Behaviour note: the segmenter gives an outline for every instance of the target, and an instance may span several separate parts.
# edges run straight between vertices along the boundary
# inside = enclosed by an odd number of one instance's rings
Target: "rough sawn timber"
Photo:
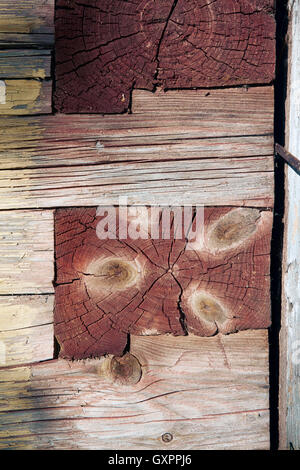
[[[92,0],[85,2],[74,0],[58,0],[55,19],[56,79],[55,104],[58,111],[66,113],[94,112],[101,113],[120,113],[130,107],[131,92],[135,87],[153,91],[158,84],[165,89],[203,87],[216,87],[246,84],[271,83],[274,77],[275,61],[275,25],[273,0],[175,0],[146,1],[134,0],[129,2],[104,0]]]
[[[268,362],[268,331],[247,331],[224,337],[203,338],[190,336],[186,338],[160,337],[132,337],[131,352],[141,365],[142,373],[141,380],[128,378],[128,382],[118,380],[118,373],[123,374],[123,368],[116,369],[113,376],[107,373],[112,368],[105,366],[111,361],[110,357],[93,360],[72,362],[60,360],[30,366],[1,370],[0,393],[0,449],[122,449],[159,449],[168,451],[178,449],[269,449]],[[164,442],[161,436],[166,433],[171,434],[171,442]]]

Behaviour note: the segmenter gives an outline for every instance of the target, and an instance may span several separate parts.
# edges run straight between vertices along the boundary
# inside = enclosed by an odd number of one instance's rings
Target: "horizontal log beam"
[[[0,91],[1,95],[0,104],[0,115],[22,115],[43,114],[52,113],[52,108],[51,104],[52,98],[52,81],[41,81],[38,79],[18,79],[14,80],[10,79],[0,80]]]
[[[175,91],[152,93],[135,90],[133,97],[133,114],[113,116],[80,115],[75,117],[63,115],[11,118],[2,120],[3,133],[0,137],[0,176],[3,195],[0,208],[44,208],[51,207],[118,204],[119,195],[127,195],[129,204],[174,204],[183,203],[190,204],[250,206],[269,207],[273,205],[273,87],[253,87],[248,89],[211,90],[208,94],[201,91]],[[172,116],[172,109],[176,109],[176,114]]]
[[[247,331],[224,337],[216,336],[212,338],[189,337],[185,338],[161,337],[132,337],[131,352],[141,366],[142,376],[137,382],[129,373],[124,383],[124,369],[118,368],[111,375],[111,357],[87,361],[49,361],[43,364],[1,370],[0,393],[0,438],[0,449],[111,449],[114,442],[114,449],[159,449],[163,450],[178,449],[268,449],[269,444],[268,377],[268,331]],[[162,438],[165,433],[172,434],[168,444]]]
[[[0,235],[1,241],[0,256],[2,261],[0,271],[0,294],[36,294],[53,292],[54,264],[54,238],[53,215],[53,211],[27,211],[21,210],[17,211],[0,212]]]
[[[54,351],[53,322],[53,311],[54,295],[31,295],[11,296],[0,296],[0,368],[52,359]],[[4,372],[0,370],[0,378]]]

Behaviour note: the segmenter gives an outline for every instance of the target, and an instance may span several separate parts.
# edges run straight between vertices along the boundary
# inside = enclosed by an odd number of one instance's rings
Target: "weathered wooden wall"
[[[140,90],[135,68],[122,90],[115,86],[115,112],[130,108],[131,114],[113,115],[82,114],[78,115],[52,114],[51,48],[54,42],[54,0],[9,2],[1,0],[0,43],[0,179],[1,292],[0,313],[0,448],[5,449],[105,448],[136,449],[267,449],[269,445],[268,356],[267,330],[247,331],[226,336],[219,334],[211,338],[158,336],[131,337],[130,352],[139,362],[142,377],[122,376],[124,368],[118,366],[120,359],[106,358],[75,362],[55,359],[53,323],[55,253],[54,248],[54,212],[60,208],[118,204],[120,195],[128,196],[128,204],[199,205],[222,207],[253,207],[269,214],[273,206],[273,121],[274,31],[273,4],[271,0],[244,2],[218,0],[210,9],[206,0],[201,3],[213,26],[202,54],[197,48],[203,37],[204,21],[187,50],[181,52],[181,58],[207,56],[205,73],[196,75],[187,63],[182,75],[188,82],[179,81],[181,72],[176,69],[175,82],[168,74],[168,61],[164,53],[163,40],[171,48],[178,48],[179,34],[186,34],[176,15],[186,19],[183,2],[165,2],[164,20],[151,16],[145,23],[156,28],[154,70],[143,69],[149,76],[147,90]],[[59,77],[63,68],[57,63],[56,107],[61,111],[107,112],[107,101],[96,101],[93,86],[82,93],[96,108],[83,109],[81,100],[62,103],[61,96],[64,80]],[[163,91],[162,89],[205,85],[208,89]],[[224,19],[226,41],[218,39],[222,14]],[[83,72],[85,57],[78,54],[74,64]],[[118,51],[128,46],[121,31],[121,41],[116,41]],[[224,58],[215,78],[210,68]],[[164,433],[172,433],[173,439],[168,443],[161,439]],[[116,69],[107,69],[110,75],[121,69],[116,60]],[[99,82],[99,75],[91,73],[92,80]],[[58,29],[57,46],[61,43]],[[72,45],[78,53],[77,41]],[[212,88],[225,85],[232,88]],[[87,36],[87,50],[91,47]],[[236,86],[248,83],[249,87]]]

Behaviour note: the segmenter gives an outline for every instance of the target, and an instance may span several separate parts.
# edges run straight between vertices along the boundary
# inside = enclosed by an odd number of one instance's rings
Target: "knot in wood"
[[[115,382],[125,385],[135,384],[139,382],[141,378],[142,374],[142,369],[140,364],[137,358],[130,353],[126,353],[123,357],[113,357],[110,362],[109,371],[111,376]]]
[[[209,247],[214,250],[224,250],[232,248],[242,243],[256,231],[257,227],[257,221],[260,217],[260,212],[256,209],[240,208],[231,211],[219,219],[210,231],[208,236],[209,242]]]
[[[200,316],[202,320],[212,323],[221,323],[221,324],[225,322],[227,318],[225,312],[223,308],[218,301],[211,296],[203,292],[196,292],[192,298],[192,302],[193,310],[196,316]]]
[[[93,272],[94,276],[98,278],[99,284],[105,287],[110,287],[117,290],[123,290],[132,285],[136,282],[138,273],[137,269],[133,264],[126,260],[119,258],[111,258],[102,260],[93,267]]]

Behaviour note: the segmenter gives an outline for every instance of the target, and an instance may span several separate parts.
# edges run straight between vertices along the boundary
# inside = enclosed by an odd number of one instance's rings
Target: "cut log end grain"
[[[68,113],[80,112],[121,113],[129,108],[133,88],[143,88],[151,91],[157,86],[167,89],[224,86],[246,84],[269,83],[274,79],[275,63],[275,25],[273,0],[179,0],[148,1],[134,0],[130,2],[103,0],[91,0],[87,2],[76,0],[58,0],[56,4],[56,81],[55,104],[58,111]]]
[[[177,336],[191,333],[201,336],[210,336],[218,333],[225,334],[252,328],[267,328],[270,324],[270,288],[269,284],[270,242],[272,226],[272,212],[254,208],[204,208],[204,229],[197,243],[191,242],[190,234],[197,232],[195,212],[189,211],[188,220],[184,220],[183,209],[170,211],[170,237],[162,223],[167,220],[164,214],[159,218],[158,238],[151,238],[153,226],[139,215],[134,226],[132,217],[127,219],[127,237],[120,237],[120,220],[124,231],[123,211],[116,209],[116,233],[114,238],[98,238],[106,218],[108,227],[113,218],[104,215],[99,216],[95,208],[59,209],[55,215],[56,266],[57,270],[55,293],[55,335],[61,347],[60,355],[71,360],[112,354],[121,358],[128,345],[128,335],[152,335],[171,334]],[[112,370],[127,370],[126,358],[113,363]],[[145,209],[144,217],[151,221],[151,208]],[[189,232],[180,231],[181,225],[189,228]],[[181,222],[177,217],[181,213]]]

